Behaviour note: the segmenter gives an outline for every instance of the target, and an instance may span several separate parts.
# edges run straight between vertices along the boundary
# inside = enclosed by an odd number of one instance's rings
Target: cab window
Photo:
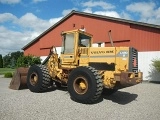
[[[71,34],[65,34],[64,37],[63,41],[62,50],[61,50],[63,54],[64,54],[68,53],[66,54],[70,53],[74,53],[74,34],[73,33]]]
[[[79,44],[78,42],[79,47],[90,47],[91,45],[91,37],[80,33],[79,36]]]

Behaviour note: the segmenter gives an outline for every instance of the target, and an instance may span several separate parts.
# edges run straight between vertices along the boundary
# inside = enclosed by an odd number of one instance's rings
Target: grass
[[[15,70],[16,69],[8,68],[0,68],[0,75],[4,75],[4,74],[9,72],[13,73]]]

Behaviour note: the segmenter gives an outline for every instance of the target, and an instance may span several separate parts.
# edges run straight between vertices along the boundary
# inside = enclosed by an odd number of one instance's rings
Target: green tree
[[[17,67],[27,67],[31,66],[35,64],[41,64],[41,60],[40,57],[37,57],[32,55],[24,56],[25,55],[21,56],[18,58],[16,65],[17,63]]]
[[[3,68],[3,61],[1,53],[0,56],[0,68]]]
[[[11,59],[10,54],[8,54],[4,56],[3,59],[3,66],[6,67],[10,67],[10,61]]]
[[[8,54],[3,57],[4,64],[3,62],[4,67],[10,67],[14,68],[16,64],[18,58],[23,55],[23,52],[19,51],[15,52],[13,52]]]
[[[15,68],[16,64],[16,61],[14,57],[11,59],[11,68]]]
[[[19,57],[23,55],[23,52],[19,51],[15,51],[17,52],[12,52],[11,55],[11,59],[17,60]]]

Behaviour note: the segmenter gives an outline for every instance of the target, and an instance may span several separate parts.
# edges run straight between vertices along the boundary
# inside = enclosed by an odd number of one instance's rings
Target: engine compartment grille
[[[134,48],[130,48],[130,61],[129,70],[132,72],[134,72],[136,77],[138,77],[138,51]]]

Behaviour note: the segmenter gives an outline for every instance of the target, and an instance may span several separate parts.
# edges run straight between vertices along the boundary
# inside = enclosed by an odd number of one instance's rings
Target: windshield
[[[80,33],[79,36],[79,46],[82,47],[90,47],[91,45],[90,40],[91,42],[91,37],[88,36]]]

